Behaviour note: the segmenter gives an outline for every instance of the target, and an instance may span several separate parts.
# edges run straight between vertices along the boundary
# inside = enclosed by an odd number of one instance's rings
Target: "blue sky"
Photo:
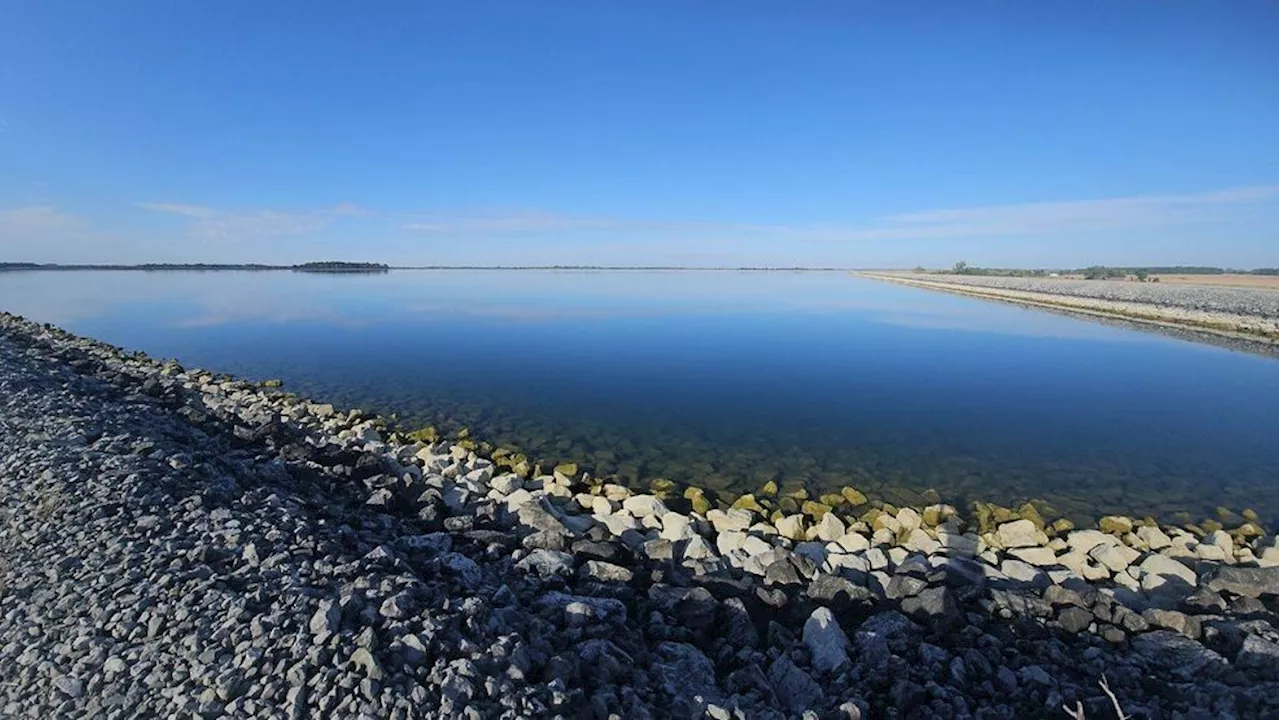
[[[376,260],[394,263],[949,266],[953,261],[1006,266],[1187,263],[1250,267],[1277,265],[1277,8],[1275,2],[632,2],[124,3],[0,0],[0,260],[71,262]]]

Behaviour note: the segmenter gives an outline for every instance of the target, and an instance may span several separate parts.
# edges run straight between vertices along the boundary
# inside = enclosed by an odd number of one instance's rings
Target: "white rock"
[[[887,550],[888,557],[891,564],[896,567],[904,562],[907,558],[909,554],[907,549],[900,547],[892,547]]]
[[[816,608],[805,623],[803,630],[803,641],[809,649],[814,667],[825,673],[831,672],[848,662],[848,639],[836,620],[831,610],[825,607]]]
[[[1224,555],[1229,555],[1233,553],[1234,547],[1233,539],[1229,534],[1222,530],[1215,530],[1207,535],[1201,544],[1211,544],[1217,546],[1223,551]]]
[[[623,508],[637,518],[643,518],[649,516],[663,516],[668,512],[662,501],[652,495],[642,494],[629,497],[622,501]]]
[[[1091,561],[1085,553],[1078,550],[1072,550],[1057,557],[1057,562],[1087,580],[1093,581],[1107,579],[1111,573],[1105,568]]]
[[[1000,566],[1000,573],[1013,580],[1038,586],[1047,586],[1050,582],[1046,573],[1042,570],[1022,561],[1014,559],[1005,559]]]
[[[870,567],[874,570],[881,570],[889,566],[889,558],[880,547],[874,547],[867,550],[865,554]]]
[[[740,549],[752,557],[761,555],[773,551],[773,545],[756,536],[747,536]]]
[[[1144,525],[1135,530],[1135,534],[1152,550],[1159,550],[1168,547],[1172,545],[1172,540],[1159,528],[1155,526],[1148,526]]]
[[[696,534],[692,529],[690,519],[682,514],[675,512],[669,512],[661,516],[662,529],[660,537],[674,542],[690,538]]]
[[[1195,556],[1200,559],[1214,561],[1225,561],[1227,557],[1226,553],[1217,544],[1202,543],[1195,548]]]
[[[1025,519],[1007,522],[1000,525],[997,530],[997,535],[1000,543],[1006,548],[1029,547],[1045,545],[1048,541],[1047,536],[1030,521]]]
[[[831,542],[836,541],[845,534],[845,527],[843,522],[833,513],[827,513],[820,519],[815,527],[817,538],[825,542]]]
[[[885,546],[892,545],[896,539],[896,533],[886,528],[882,528],[873,532],[871,539],[873,545]]]
[[[936,540],[932,538],[923,530],[918,528],[912,530],[904,545],[907,549],[929,555],[936,553],[941,549],[940,543]]]
[[[1140,552],[1118,543],[1114,545],[1099,545],[1090,552],[1089,556],[1115,573],[1120,573],[1140,557]]]
[[[599,518],[600,522],[605,525],[611,534],[615,536],[620,536],[628,530],[639,530],[640,524],[634,517],[624,511]]]
[[[606,516],[612,514],[617,508],[616,503],[602,496],[592,496],[593,498],[591,507],[593,514],[600,516]]]
[[[909,531],[917,529],[922,526],[922,518],[914,509],[907,507],[899,509],[895,517],[897,521],[903,530]]]
[[[1273,545],[1268,545],[1263,550],[1261,555],[1258,559],[1258,564],[1263,567],[1272,567],[1280,565],[1280,549]]]
[[[1031,565],[1038,567],[1046,567],[1060,564],[1054,552],[1050,549],[1046,547],[1025,547],[1023,548],[1016,548],[1006,551],[1011,555],[1016,558]]]
[[[835,541],[848,552],[858,552],[867,550],[870,546],[870,542],[867,537],[859,533],[850,531],[846,533]]]
[[[1197,585],[1197,575],[1191,568],[1176,560],[1160,554],[1151,554],[1143,560],[1139,567],[1144,572],[1151,575],[1175,577],[1180,579],[1192,588]]]
[[[1115,536],[1092,529],[1076,530],[1069,533],[1066,540],[1072,550],[1087,554],[1099,545],[1115,545],[1120,543]]]
[[[686,541],[682,551],[682,557],[685,559],[692,559],[697,560],[710,558],[716,556],[716,552],[704,538],[696,534],[692,534]]]
[[[731,552],[742,548],[748,536],[744,532],[728,531],[717,534],[716,542],[717,547],[721,554],[727,554]]]
[[[775,524],[780,535],[786,538],[794,540],[802,540],[804,536],[803,520],[804,516],[800,514],[795,514],[779,518]]]
[[[743,510],[732,510],[724,511],[717,509],[710,509],[706,514],[706,518],[713,526],[717,532],[744,531],[751,527],[753,518],[751,513]]]

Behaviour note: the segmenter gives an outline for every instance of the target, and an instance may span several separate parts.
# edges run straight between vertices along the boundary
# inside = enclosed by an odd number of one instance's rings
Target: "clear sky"
[[[1277,266],[1277,4],[1272,0],[1121,2],[529,2],[229,2],[0,0],[0,261],[74,262],[370,260],[394,263],[945,266],[962,259],[973,265],[1064,267],[1100,263]]]

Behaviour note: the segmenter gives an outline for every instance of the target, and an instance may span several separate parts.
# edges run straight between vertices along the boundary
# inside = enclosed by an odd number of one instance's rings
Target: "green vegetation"
[[[328,261],[304,263],[292,266],[292,270],[299,272],[338,273],[354,272],[359,273],[383,273],[389,271],[389,265],[376,263]]]

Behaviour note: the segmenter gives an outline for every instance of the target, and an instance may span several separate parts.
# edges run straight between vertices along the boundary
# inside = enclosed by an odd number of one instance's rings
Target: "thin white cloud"
[[[181,215],[191,217],[211,217],[217,214],[217,211],[209,207],[188,204],[170,203],[140,202],[136,206],[157,212]]]
[[[192,218],[188,231],[191,236],[207,240],[224,241],[237,241],[292,236],[303,236],[328,228],[337,218],[369,216],[370,212],[351,203],[343,203],[327,208],[297,211],[265,209],[241,211],[237,210],[220,210],[206,206],[178,203],[138,202],[137,206],[148,210]]]
[[[932,210],[883,216],[865,224],[750,224],[580,216],[530,211],[479,216],[430,215],[417,217],[400,225],[403,230],[424,234],[504,237],[548,232],[585,230],[643,232],[660,236],[773,238],[778,240],[827,241],[936,239],[978,237],[1009,237],[1159,227],[1227,219],[1238,207],[1276,201],[1277,187],[1241,187],[1196,194],[1128,197],[1028,203],[967,208]]]

